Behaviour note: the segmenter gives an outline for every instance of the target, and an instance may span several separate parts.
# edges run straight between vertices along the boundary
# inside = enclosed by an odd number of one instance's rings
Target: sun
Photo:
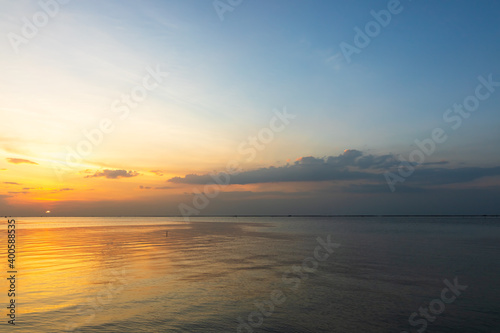
[[[52,211],[48,210],[44,213],[48,214],[51,213],[51,212]]]

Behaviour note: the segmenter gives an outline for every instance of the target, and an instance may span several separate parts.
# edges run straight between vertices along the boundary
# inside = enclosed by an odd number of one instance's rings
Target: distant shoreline
[[[361,215],[296,215],[240,215],[233,214],[235,215],[201,215],[191,216],[194,218],[199,218],[208,217],[212,218],[219,217],[288,217],[308,217],[312,218],[319,217],[336,217],[347,218],[370,217],[454,217],[452,218],[461,217],[488,217],[499,218],[500,215],[481,214],[475,215],[465,215],[459,214],[453,215],[449,214],[435,215],[377,215],[373,214]],[[97,218],[115,218],[119,217],[124,218],[124,217],[147,218],[157,217],[180,218],[184,217],[181,215],[134,215],[112,216],[58,216],[46,215],[42,216],[36,215],[32,215],[30,216],[16,216],[16,218],[25,217],[63,217],[74,218],[78,217]],[[13,218],[13,216],[6,216],[6,218]],[[0,215],[1,217],[6,215]]]

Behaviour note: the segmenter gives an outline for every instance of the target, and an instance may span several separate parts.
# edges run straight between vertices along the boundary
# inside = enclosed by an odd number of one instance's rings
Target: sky
[[[498,1],[389,1],[207,0],[129,1],[65,0],[15,1],[1,0],[0,5],[0,116],[0,215],[23,216],[65,216],[184,215],[335,214],[500,214],[500,161],[497,153],[500,145],[500,26]]]

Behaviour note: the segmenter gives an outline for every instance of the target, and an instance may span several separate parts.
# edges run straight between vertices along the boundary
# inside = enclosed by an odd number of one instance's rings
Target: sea
[[[0,287],[1,316],[0,332],[278,332],[282,333],[307,332],[500,332],[500,221],[498,217],[431,216],[243,217],[194,217],[187,221],[180,217],[45,217],[15,218],[15,237],[8,238],[8,218],[1,224],[3,265]],[[8,253],[9,239],[15,241],[15,253]]]

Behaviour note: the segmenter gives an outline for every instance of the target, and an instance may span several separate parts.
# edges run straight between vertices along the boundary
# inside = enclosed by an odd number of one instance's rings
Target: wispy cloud
[[[38,163],[25,159],[13,158],[9,158],[5,159],[10,163],[15,164],[29,164],[38,165]]]
[[[157,187],[145,186],[141,186],[143,185],[139,186],[140,189],[151,190],[151,189],[158,190],[163,190],[170,189],[173,187],[165,186]]]
[[[156,190],[162,190],[171,189],[171,187],[167,186],[163,186],[161,187],[155,187]]]
[[[129,178],[138,176],[140,175],[139,173],[135,171],[120,170],[116,170],[104,169],[106,170],[94,172],[94,175],[90,175],[85,177],[86,178],[90,178],[103,177],[109,179]]]
[[[63,188],[61,189],[53,190],[53,192],[62,192],[69,191],[73,191],[76,189],[70,188]]]
[[[407,184],[422,186],[442,185],[463,183],[473,181],[485,177],[500,176],[500,166],[487,168],[477,167],[447,168],[423,168],[416,172],[410,177],[406,181]]]
[[[444,165],[449,164],[449,161],[440,161],[438,162],[429,162],[423,163],[420,165]]]

